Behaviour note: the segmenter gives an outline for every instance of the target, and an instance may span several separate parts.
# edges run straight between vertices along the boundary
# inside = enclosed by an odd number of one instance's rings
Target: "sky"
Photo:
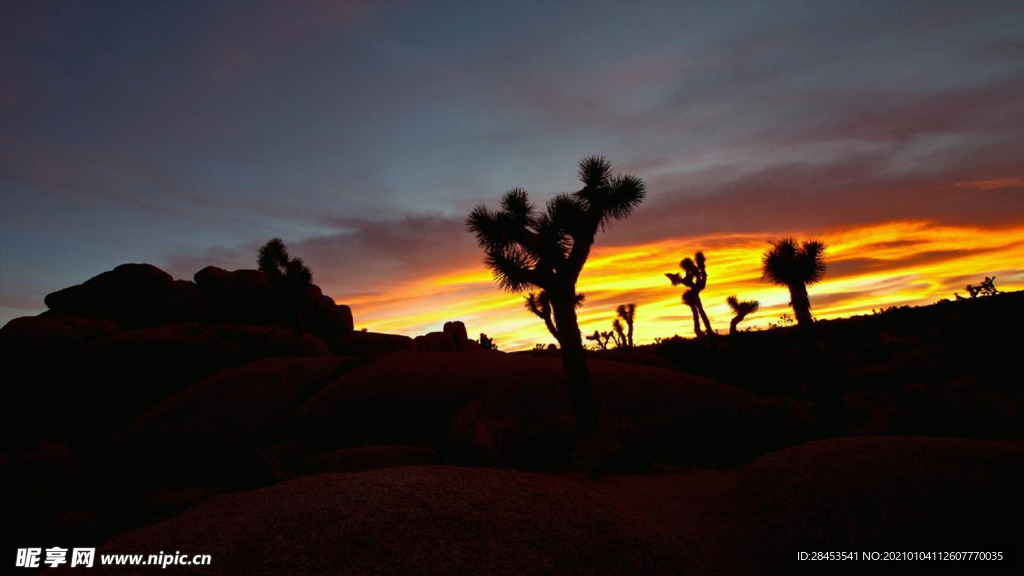
[[[275,235],[309,264],[323,292],[352,307],[357,328],[412,335],[438,330],[446,320],[464,320],[472,336],[485,331],[505,350],[554,341],[522,305],[523,295],[500,291],[464,221],[478,203],[495,209],[504,191],[522,186],[538,206],[557,193],[577,191],[576,166],[587,155],[604,155],[616,171],[642,177],[649,193],[634,215],[601,231],[577,288],[588,296],[580,317],[582,331],[609,330],[617,304],[637,303],[636,341],[693,333],[691,315],[663,273],[679,271],[679,260],[703,249],[710,279],[702,297],[716,330],[729,329],[728,294],[762,302],[744,326],[765,327],[788,310],[788,291],[761,281],[760,258],[772,239],[819,237],[827,243],[825,280],[809,289],[816,318],[851,316],[894,305],[930,304],[993,275],[1000,290],[1024,289],[1024,2],[740,2],[508,2],[34,1],[1,0],[0,5],[0,322],[45,311],[44,296],[127,262],[149,262],[184,280],[209,264],[227,269],[254,268],[257,248]]]

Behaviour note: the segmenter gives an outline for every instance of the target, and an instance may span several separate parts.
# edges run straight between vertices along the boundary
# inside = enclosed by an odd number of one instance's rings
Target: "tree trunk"
[[[631,319],[628,323],[628,345],[631,350],[634,346],[634,341],[633,336],[634,332],[633,327],[633,322]]]
[[[690,306],[693,317],[695,337],[699,338],[704,335],[701,329],[700,324],[700,319],[698,311],[696,305],[691,304]]]
[[[798,325],[805,328],[813,323],[813,319],[810,312],[810,305],[809,298],[806,287],[803,283],[795,283],[788,286],[791,296],[791,305],[794,311]]]
[[[710,324],[709,318],[704,310],[702,303],[698,295],[696,301],[697,308],[702,319],[708,335],[715,334]]]
[[[730,336],[735,335],[738,330],[738,324],[743,318],[739,316],[735,316],[730,323]]]
[[[588,367],[575,311],[574,293],[567,297],[552,301],[552,307],[557,325],[563,365],[567,376],[571,402],[579,433],[583,436],[593,434],[599,430],[596,405]]]

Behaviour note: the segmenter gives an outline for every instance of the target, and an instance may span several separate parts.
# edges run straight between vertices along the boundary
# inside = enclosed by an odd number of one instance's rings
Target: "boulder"
[[[937,551],[1008,551],[1019,545],[1017,534],[1006,527],[1016,525],[1024,511],[1024,442],[986,441],[942,438],[861,436],[811,442],[760,457],[744,468],[737,486],[723,498],[725,505],[691,546],[705,552],[694,561],[707,562],[710,574],[792,574],[799,566],[796,551],[918,552]]]
[[[459,350],[456,342],[452,335],[446,332],[432,332],[421,336],[417,336],[414,340],[416,350],[427,352],[455,352]]]
[[[85,340],[81,332],[66,323],[52,318],[38,317],[20,317],[10,321],[0,329],[0,343],[6,362],[26,354],[36,354],[53,358],[68,354],[84,345]]]
[[[238,324],[292,326],[294,322],[294,304],[276,290],[265,274],[258,270],[245,269],[228,271],[209,265],[195,274],[194,279],[198,289],[228,321]],[[323,339],[328,339],[337,334],[352,332],[354,324],[349,306],[338,305],[330,297],[323,295],[321,288],[310,284],[301,298],[303,319],[309,332]]]
[[[313,323],[309,330],[319,335],[328,335],[336,333],[348,333],[354,330],[353,316],[349,306],[336,304],[334,300],[328,296],[320,295],[315,301],[315,308],[316,312],[313,316]]]
[[[131,485],[175,485],[182,482],[200,483],[217,482],[254,474],[254,481],[268,471],[257,469],[263,465],[265,447],[277,440],[276,427],[290,412],[323,387],[358,364],[351,358],[277,358],[258,361],[217,373],[165,400],[120,431],[97,449],[90,462],[93,476],[112,476],[116,482]]]
[[[276,302],[272,286],[268,278],[258,270],[246,269],[231,271],[212,266],[208,266],[197,272],[193,278],[198,291],[210,302],[227,321],[237,324],[259,325],[280,324],[291,321],[287,316],[290,311],[284,310],[282,304]]]
[[[572,451],[571,417],[565,374],[560,358],[529,357],[490,351],[477,351],[457,354],[406,352],[379,355],[374,361],[343,376],[311,398],[295,412],[292,424],[296,437],[323,450],[379,444],[410,444],[430,447],[479,444],[481,436],[487,436],[503,461],[526,461],[533,451]],[[747,450],[762,433],[757,414],[757,400],[751,395],[710,380],[663,369],[591,360],[590,367],[601,418],[622,438],[644,444],[663,457],[686,460],[712,459]]]
[[[464,323],[460,321],[452,321],[450,322],[446,322],[443,327],[443,332],[451,336],[454,341],[457,350],[464,350],[468,349],[468,339],[467,330]]]
[[[52,314],[67,315],[111,320],[124,329],[152,327],[174,322],[214,322],[219,319],[216,313],[191,282],[173,280],[170,275],[156,267],[148,264],[123,264],[110,271],[99,274],[82,284],[71,287],[46,295],[45,302]]]
[[[112,321],[103,319],[87,318],[65,315],[55,314],[48,312],[40,316],[64,324],[78,331],[82,336],[83,340],[86,344],[121,333],[121,329]]]
[[[407,351],[415,349],[414,340],[406,336],[360,331],[337,333],[325,337],[324,341],[332,353],[339,356],[348,356],[365,359],[374,357],[379,354],[397,351]]]
[[[132,331],[98,341],[83,348],[68,365],[68,374],[78,403],[73,418],[77,441],[86,443],[104,438],[168,397],[217,372],[264,358],[296,355],[292,331],[273,327],[237,326],[212,326],[196,324],[169,324],[161,327]],[[315,357],[330,355],[324,344],[309,334],[304,334],[298,354]]]
[[[64,359],[84,345],[85,341],[81,333],[65,323],[49,318],[24,317],[11,320],[0,331],[0,357],[4,366],[5,376],[3,384],[0,388],[0,413],[4,418],[31,419],[53,417],[45,403],[52,403],[59,397],[58,390],[64,381]]]
[[[559,478],[513,471],[433,466],[387,468],[352,474],[326,474],[301,478],[259,490],[216,496],[169,520],[121,535],[97,549],[97,555],[150,553],[179,551],[183,554],[210,554],[210,565],[186,567],[189,574],[343,574],[355,576],[388,574],[520,576],[524,574],[654,575],[686,573],[686,558],[680,547],[646,523],[629,516],[575,484]],[[99,574],[149,574],[153,567],[100,566],[98,562],[89,572]]]
[[[120,333],[120,329],[111,321],[62,315],[49,315],[42,317],[25,317],[12,320],[0,330],[0,359],[5,367],[7,375],[0,391],[0,415],[22,421],[59,421],[73,405],[68,389],[72,380],[68,362],[84,346],[94,341]]]

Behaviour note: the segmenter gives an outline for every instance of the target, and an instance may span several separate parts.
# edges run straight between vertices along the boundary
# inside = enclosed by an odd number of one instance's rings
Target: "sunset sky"
[[[276,235],[309,264],[323,292],[352,307],[357,328],[412,335],[440,329],[445,320],[463,319],[473,337],[485,331],[506,351],[554,341],[523,307],[521,295],[500,292],[464,220],[477,203],[495,208],[506,189],[526,187],[535,203],[579,188],[575,166],[585,155],[604,154],[616,170],[644,179],[649,194],[634,215],[601,233],[579,282],[588,302],[580,312],[584,332],[609,329],[616,304],[637,303],[636,340],[692,334],[690,314],[663,273],[679,271],[679,260],[702,249],[708,257],[709,287],[701,294],[716,329],[728,331],[727,295],[759,300],[763,308],[743,325],[764,327],[789,309],[787,290],[760,281],[760,258],[770,241],[785,236],[821,238],[828,246],[826,279],[809,290],[816,318],[849,316],[892,305],[933,303],[991,275],[1002,290],[1024,289],[1024,2],[366,2],[25,2],[3,0],[0,23],[0,322],[44,311],[43,296],[126,262],[150,262],[185,280],[203,267],[254,268],[257,247]]]

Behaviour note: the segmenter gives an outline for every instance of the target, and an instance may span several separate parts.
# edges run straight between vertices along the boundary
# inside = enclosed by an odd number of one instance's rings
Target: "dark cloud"
[[[444,271],[482,263],[483,257],[462,219],[428,215],[414,215],[395,220],[374,221],[348,217],[325,217],[338,231],[306,240],[292,241],[284,239],[292,255],[301,257],[312,267],[315,283],[329,285],[335,290],[355,295],[362,294],[361,289],[369,284],[385,287],[407,281],[413,281]],[[177,255],[168,266],[179,275],[189,274],[208,264],[231,268],[254,268],[256,252],[260,244],[271,238],[272,233],[263,241],[233,248],[221,248],[195,255]]]
[[[648,183],[649,197],[628,221],[615,223],[596,241],[601,246],[714,235],[707,248],[755,235],[799,234],[905,219],[990,228],[1018,225],[1024,212],[1024,96],[1020,32],[1024,13],[1016,3],[616,3],[456,4],[234,2],[230,3],[44,2],[0,3],[0,163],[5,241],[16,250],[32,245],[42,258],[57,262],[69,243],[89,244],[93,269],[124,253],[165,264],[181,278],[204,266],[252,267],[259,244],[276,235],[313,266],[318,282],[345,294],[386,293],[396,283],[482,264],[482,255],[461,220],[476,201],[494,206],[504,189],[525,185],[539,204],[552,194],[576,189],[575,163],[586,154],[606,154],[619,171],[635,173]],[[889,269],[869,253],[833,265],[833,276]],[[591,305],[609,305],[650,296],[642,292],[602,296]],[[36,271],[7,262],[4,276],[32,276]],[[919,264],[957,254],[915,256]],[[132,249],[106,249],[115,240]]]

